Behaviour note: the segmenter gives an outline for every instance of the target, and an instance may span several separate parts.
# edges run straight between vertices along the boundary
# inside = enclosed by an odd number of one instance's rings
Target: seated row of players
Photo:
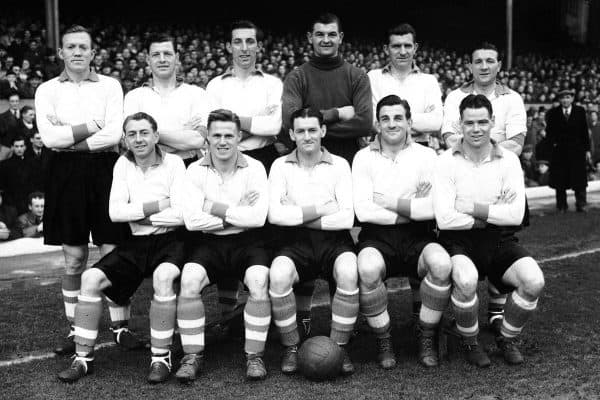
[[[200,293],[208,285],[224,279],[242,280],[251,293],[244,311],[247,379],[264,379],[267,373],[262,357],[272,316],[285,348],[280,369],[286,374],[297,371],[297,348],[299,341],[293,285],[321,276],[337,286],[332,301],[331,338],[343,348],[348,342],[360,309],[378,338],[378,363],[385,369],[395,366],[384,278],[397,274],[421,278],[422,305],[419,318],[419,360],[426,368],[438,365],[435,331],[450,301],[457,321],[447,330],[463,337],[468,362],[485,368],[491,361],[478,344],[478,302],[476,292],[478,278],[486,276],[498,288],[509,295],[497,341],[507,363],[518,364],[524,360],[514,342],[534,309],[545,282],[540,268],[513,236],[499,230],[501,225],[519,225],[524,209],[524,185],[518,158],[489,139],[494,122],[490,102],[483,95],[469,95],[459,104],[463,139],[436,160],[435,152],[410,140],[411,113],[407,102],[391,94],[376,104],[378,137],[355,156],[352,173],[347,162],[320,146],[326,131],[321,112],[304,108],[292,114],[290,136],[298,149],[274,162],[268,179],[261,163],[237,150],[241,138],[239,117],[227,110],[212,111],[208,120],[208,154],[185,169],[181,158],[159,151],[156,121],[146,113],[131,114],[123,123],[128,152],[116,163],[110,199],[110,216],[113,221],[129,221],[133,234],[131,240],[107,255],[83,275],[82,290],[75,312],[76,359],[58,378],[70,383],[92,372],[94,344],[97,338],[102,292],[118,305],[127,302],[146,276],[153,274],[154,295],[150,311],[152,361],[148,381],[156,383],[168,380],[171,368],[170,349],[176,323],[179,329],[184,355],[175,377],[184,382],[194,381],[203,364],[205,313]],[[349,229],[353,226],[354,212],[363,224],[359,237],[357,258]],[[349,375],[355,370],[345,349],[342,372]],[[174,229],[183,223],[190,232],[183,242]],[[434,218],[441,230],[438,243],[432,229]],[[177,298],[172,283],[181,278],[181,292]],[[267,217],[276,235],[263,226]]]

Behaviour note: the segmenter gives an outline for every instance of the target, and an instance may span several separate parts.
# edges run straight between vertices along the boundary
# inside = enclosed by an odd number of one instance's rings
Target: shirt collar
[[[228,67],[228,69],[221,75],[221,79],[225,79],[231,77],[235,77],[233,67]],[[250,75],[263,77],[264,75],[265,74],[261,71],[255,68],[251,73],[252,74]]]
[[[495,82],[494,94],[498,97],[502,95],[510,94],[510,88],[499,81]],[[463,84],[459,89],[465,93],[466,93],[470,94],[474,92],[474,79]]]
[[[184,84],[184,80],[183,77],[179,76],[176,76],[175,88],[178,88]],[[147,81],[142,84],[142,87],[147,87],[153,90],[154,91],[158,92],[153,84],[152,85]]]
[[[320,160],[319,158],[319,163],[324,163],[333,164],[333,159],[331,153],[328,152],[326,148],[322,147],[321,146],[322,151],[322,154]],[[296,149],[286,156],[285,161],[286,162],[299,164],[297,153],[298,150]]]
[[[243,168],[248,167],[248,163],[246,157],[238,150],[237,154],[236,163],[236,168]],[[214,168],[214,165],[210,152],[206,152],[208,153],[200,160],[199,165]]]
[[[86,79],[84,80],[88,80],[94,82],[98,82],[99,80],[98,74],[92,69],[90,69],[90,71]],[[68,75],[67,76],[66,70],[63,70],[59,76],[58,78],[59,82],[63,82],[71,80]]]
[[[157,157],[156,158],[156,162],[150,166],[154,167],[157,166],[163,163],[164,159],[164,155],[162,151],[158,145],[155,145],[155,149]],[[132,151],[128,149],[125,153],[126,158],[137,166],[138,165],[136,162],[135,157]]]
[[[382,68],[382,73],[389,73],[391,74],[392,65],[389,63]],[[410,73],[417,73],[421,72],[419,67],[418,67],[414,61],[413,62]]]
[[[501,146],[498,145],[497,142],[492,139],[490,139],[490,140],[492,144],[492,148],[490,153],[490,157],[493,158],[502,158],[503,156]],[[451,147],[452,154],[454,155],[458,153],[459,154],[464,157],[465,155],[463,144],[464,138]]]

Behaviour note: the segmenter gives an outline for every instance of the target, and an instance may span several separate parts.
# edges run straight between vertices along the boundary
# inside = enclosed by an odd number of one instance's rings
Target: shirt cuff
[[[489,205],[480,203],[474,203],[474,208],[473,217],[474,217],[483,221],[487,221],[489,213]]]

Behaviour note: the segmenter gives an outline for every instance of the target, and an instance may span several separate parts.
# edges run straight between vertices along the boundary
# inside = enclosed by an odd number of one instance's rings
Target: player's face
[[[24,154],[26,148],[24,140],[20,140],[13,142],[12,150],[13,148],[13,154],[18,157],[22,157]]]
[[[466,108],[463,112],[461,118],[461,127],[465,143],[466,142],[470,147],[478,148],[485,145],[490,142],[490,133],[493,126],[494,122],[487,109],[482,107],[483,108]]]
[[[213,121],[208,128],[207,140],[212,157],[224,161],[230,160],[237,156],[238,145],[241,140],[241,134],[234,122],[224,121]]]
[[[406,118],[406,111],[403,105],[398,104],[398,105],[385,106],[380,109],[376,125],[381,133],[381,140],[391,145],[398,145],[406,142],[412,122],[411,120]]]
[[[20,102],[20,98],[17,96],[11,96],[9,99],[9,106],[11,110],[16,110],[19,108]]]
[[[570,107],[573,101],[573,96],[571,95],[562,95],[559,99],[559,101],[561,105],[563,108],[567,108]]]
[[[31,142],[33,147],[37,149],[41,149],[43,147],[43,143],[41,137],[42,136],[38,133],[35,133],[31,138]]]
[[[313,27],[313,31],[308,33],[308,42],[312,45],[315,55],[321,57],[332,57],[338,54],[339,47],[342,42],[343,36],[343,32],[339,32],[339,29],[337,23],[322,24],[323,23],[315,23]]]
[[[242,28],[233,30],[231,43],[227,43],[227,49],[232,54],[233,64],[238,67],[245,69],[254,68],[256,61],[256,55],[259,48],[258,42],[256,36],[256,30],[251,28]]]
[[[395,68],[410,67],[412,66],[413,60],[417,49],[417,45],[414,41],[412,33],[401,35],[391,35],[389,39],[389,44],[385,46],[386,53],[388,53],[389,61]]]
[[[141,120],[132,120],[128,122],[125,128],[125,142],[128,148],[137,158],[144,159],[150,156],[155,150],[155,146],[158,142],[158,133],[153,130],[149,121],[143,119]]]
[[[37,217],[43,217],[45,200],[42,198],[33,198],[30,205],[29,206],[30,211]]]
[[[325,136],[326,130],[325,125],[319,125],[319,120],[315,117],[311,117],[309,118],[297,118],[294,120],[293,129],[290,129],[290,138],[296,143],[298,150],[303,153],[312,153],[320,150],[321,146],[321,139]]]
[[[89,70],[91,60],[94,56],[94,51],[91,47],[91,37],[86,32],[77,32],[64,35],[62,41],[62,48],[59,49],[59,56],[64,62],[66,70],[76,73],[82,73]]]
[[[501,67],[501,63],[498,59],[498,54],[495,50],[485,49],[474,50],[472,57],[472,61],[469,66],[475,82],[480,85],[487,85],[493,83],[496,79],[497,74]]]
[[[147,61],[150,66],[153,76],[163,79],[168,79],[175,75],[178,60],[178,56],[173,46],[172,42],[168,41],[166,42],[157,42],[150,45]]]

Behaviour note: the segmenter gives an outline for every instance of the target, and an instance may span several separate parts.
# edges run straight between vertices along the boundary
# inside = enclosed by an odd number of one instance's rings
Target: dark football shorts
[[[335,261],[338,256],[346,252],[350,252],[355,253],[355,246],[349,231],[348,230],[334,231],[326,231],[300,227],[278,227],[277,233],[279,234],[280,245],[279,249],[275,252],[275,256],[284,256],[290,258],[294,263],[299,276],[300,282],[310,281],[320,277],[332,283],[333,277],[333,269]]]
[[[108,210],[114,165],[119,155],[114,152],[89,153],[81,152],[52,152],[48,164],[47,178],[45,185],[44,234],[44,244],[59,245],[64,244],[77,246],[88,245],[91,231],[93,243],[97,245],[106,244],[120,244],[130,236],[130,230],[127,223],[113,223],[110,219]]]
[[[480,280],[486,278],[502,293],[509,293],[515,288],[502,282],[502,278],[506,271],[519,259],[530,256],[529,252],[520,245],[516,236],[507,234],[506,230],[495,226],[489,226],[484,229],[453,231],[448,230],[440,231],[439,241],[451,256],[464,255],[470,258],[477,268]]]
[[[418,278],[418,262],[421,254],[426,245],[436,241],[435,235],[432,229],[432,225],[429,220],[421,222],[412,222],[407,224],[393,225],[388,226],[371,224],[363,224],[361,232],[359,233],[358,252],[368,247],[374,248],[380,252],[383,257],[386,268],[386,278],[393,276],[404,276]]]
[[[235,234],[219,235],[197,232],[192,232],[187,235],[186,246],[186,263],[198,263],[206,270],[210,283],[216,283],[226,281],[243,281],[245,271],[253,265],[270,266],[271,259],[269,250],[265,245],[262,227]]]
[[[117,304],[125,305],[141,284],[144,278],[151,276],[155,269],[162,263],[171,263],[181,269],[184,261],[183,241],[178,240],[176,231],[162,234],[154,235],[133,236],[122,245],[116,248],[97,262],[92,268],[98,268],[103,272],[111,283],[111,287],[104,290],[104,294]]]

